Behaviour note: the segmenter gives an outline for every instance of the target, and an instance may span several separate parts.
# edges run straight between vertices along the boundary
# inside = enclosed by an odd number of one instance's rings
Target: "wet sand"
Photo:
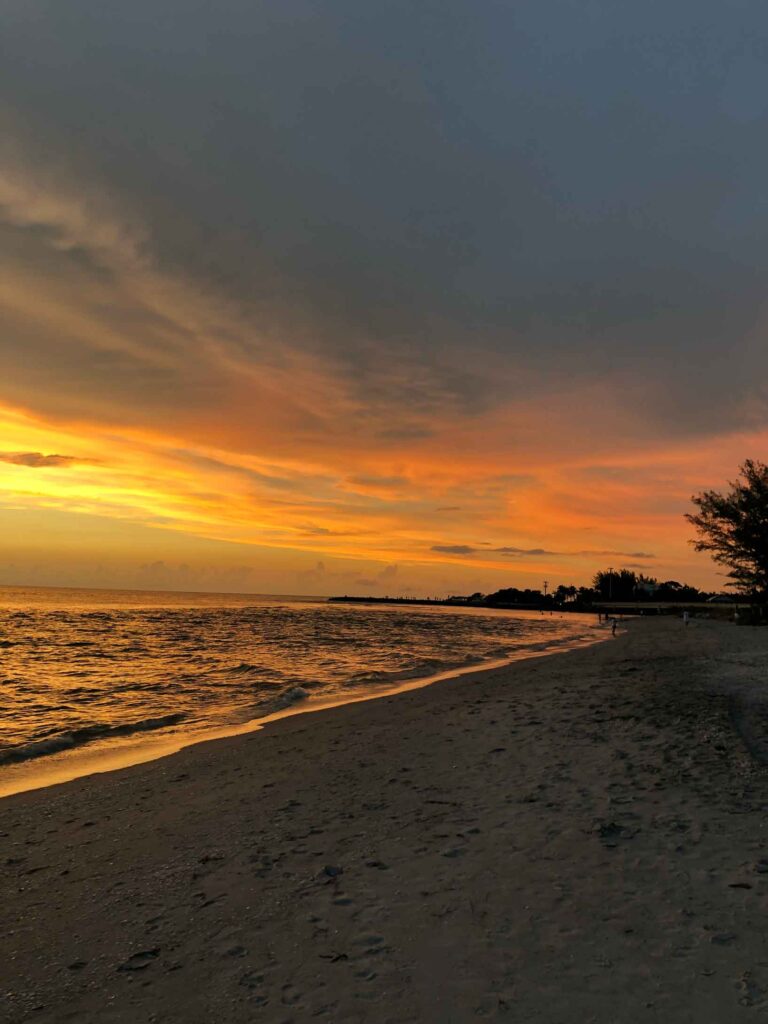
[[[726,1022],[768,1013],[768,936],[764,916],[768,891],[768,716],[762,693],[768,673],[768,630],[667,619],[632,622],[626,633],[605,644],[450,680],[426,689],[283,720],[257,733],[188,748],[169,758],[0,800],[0,864],[3,880],[0,928],[0,1021],[198,1024],[311,1021],[445,1024],[483,1019],[534,1022]]]

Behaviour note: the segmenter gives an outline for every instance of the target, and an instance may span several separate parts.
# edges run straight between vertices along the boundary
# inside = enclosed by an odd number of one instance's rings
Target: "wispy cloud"
[[[490,549],[496,553],[512,556],[539,556],[561,554],[561,552],[550,551],[542,548],[531,548],[527,549],[507,546],[503,546]]]
[[[608,557],[611,556],[628,558],[647,559],[653,559],[657,557],[656,554],[639,551],[632,551],[628,552],[624,551],[608,550],[592,550],[588,549],[583,551],[577,552],[577,554],[584,555]]]
[[[599,550],[585,549],[572,551],[564,550],[552,550],[539,547],[526,548],[510,546],[492,547],[485,541],[482,548],[464,544],[438,544],[431,547],[432,551],[449,554],[470,556],[479,553],[485,555],[498,554],[508,557],[534,557],[547,556],[568,558],[590,556],[599,557],[616,556],[614,557],[653,559],[655,555],[642,552],[629,552],[613,550]]]
[[[44,454],[40,452],[0,452],[0,461],[15,465],[25,466],[33,468],[68,467],[76,463],[81,463],[86,461],[75,457],[56,454]]]
[[[534,548],[498,547],[491,550],[505,555],[516,556],[542,556],[575,557],[612,557],[646,559],[655,559],[655,555],[650,553],[613,550],[586,549],[576,550],[549,550],[541,548]]]

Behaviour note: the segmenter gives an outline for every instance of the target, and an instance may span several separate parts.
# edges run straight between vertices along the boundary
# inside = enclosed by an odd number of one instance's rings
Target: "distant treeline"
[[[385,597],[332,597],[330,601],[350,601],[362,603],[432,604],[531,609],[557,609],[571,611],[587,610],[604,602],[668,603],[687,604],[706,602],[717,595],[674,580],[661,581],[626,569],[616,570],[609,569],[595,573],[590,587],[560,584],[551,590],[509,587],[490,594],[477,592],[470,595],[455,595],[448,598]],[[722,600],[732,600],[726,596]]]
[[[626,569],[616,570],[609,569],[595,573],[590,587],[560,584],[552,590],[510,587],[488,594],[477,593],[467,596],[454,596],[449,599],[450,603],[461,603],[486,606],[519,606],[576,610],[588,608],[597,603],[612,601],[616,602],[693,603],[706,601],[716,595],[674,580],[661,581]]]

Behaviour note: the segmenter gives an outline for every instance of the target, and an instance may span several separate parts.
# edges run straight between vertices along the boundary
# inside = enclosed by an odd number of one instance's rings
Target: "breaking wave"
[[[82,746],[97,740],[102,740],[165,728],[178,724],[187,717],[183,714],[171,714],[164,716],[115,725],[96,724],[58,733],[46,738],[8,747],[0,748],[0,766],[30,760]]]
[[[302,686],[293,686],[285,689],[275,696],[267,700],[260,702],[257,706],[259,710],[259,718],[288,708],[307,699],[310,695],[309,691]]]

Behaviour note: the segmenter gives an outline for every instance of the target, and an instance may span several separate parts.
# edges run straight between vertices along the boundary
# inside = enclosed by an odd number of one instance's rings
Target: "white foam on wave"
[[[291,686],[282,691],[274,697],[262,702],[258,705],[261,715],[268,715],[288,708],[308,698],[310,694],[308,690],[301,686]]]
[[[170,727],[179,723],[187,717],[183,714],[171,714],[167,715],[114,725],[96,724],[73,730],[68,730],[45,738],[0,749],[0,766],[34,759],[57,753],[100,740]]]

